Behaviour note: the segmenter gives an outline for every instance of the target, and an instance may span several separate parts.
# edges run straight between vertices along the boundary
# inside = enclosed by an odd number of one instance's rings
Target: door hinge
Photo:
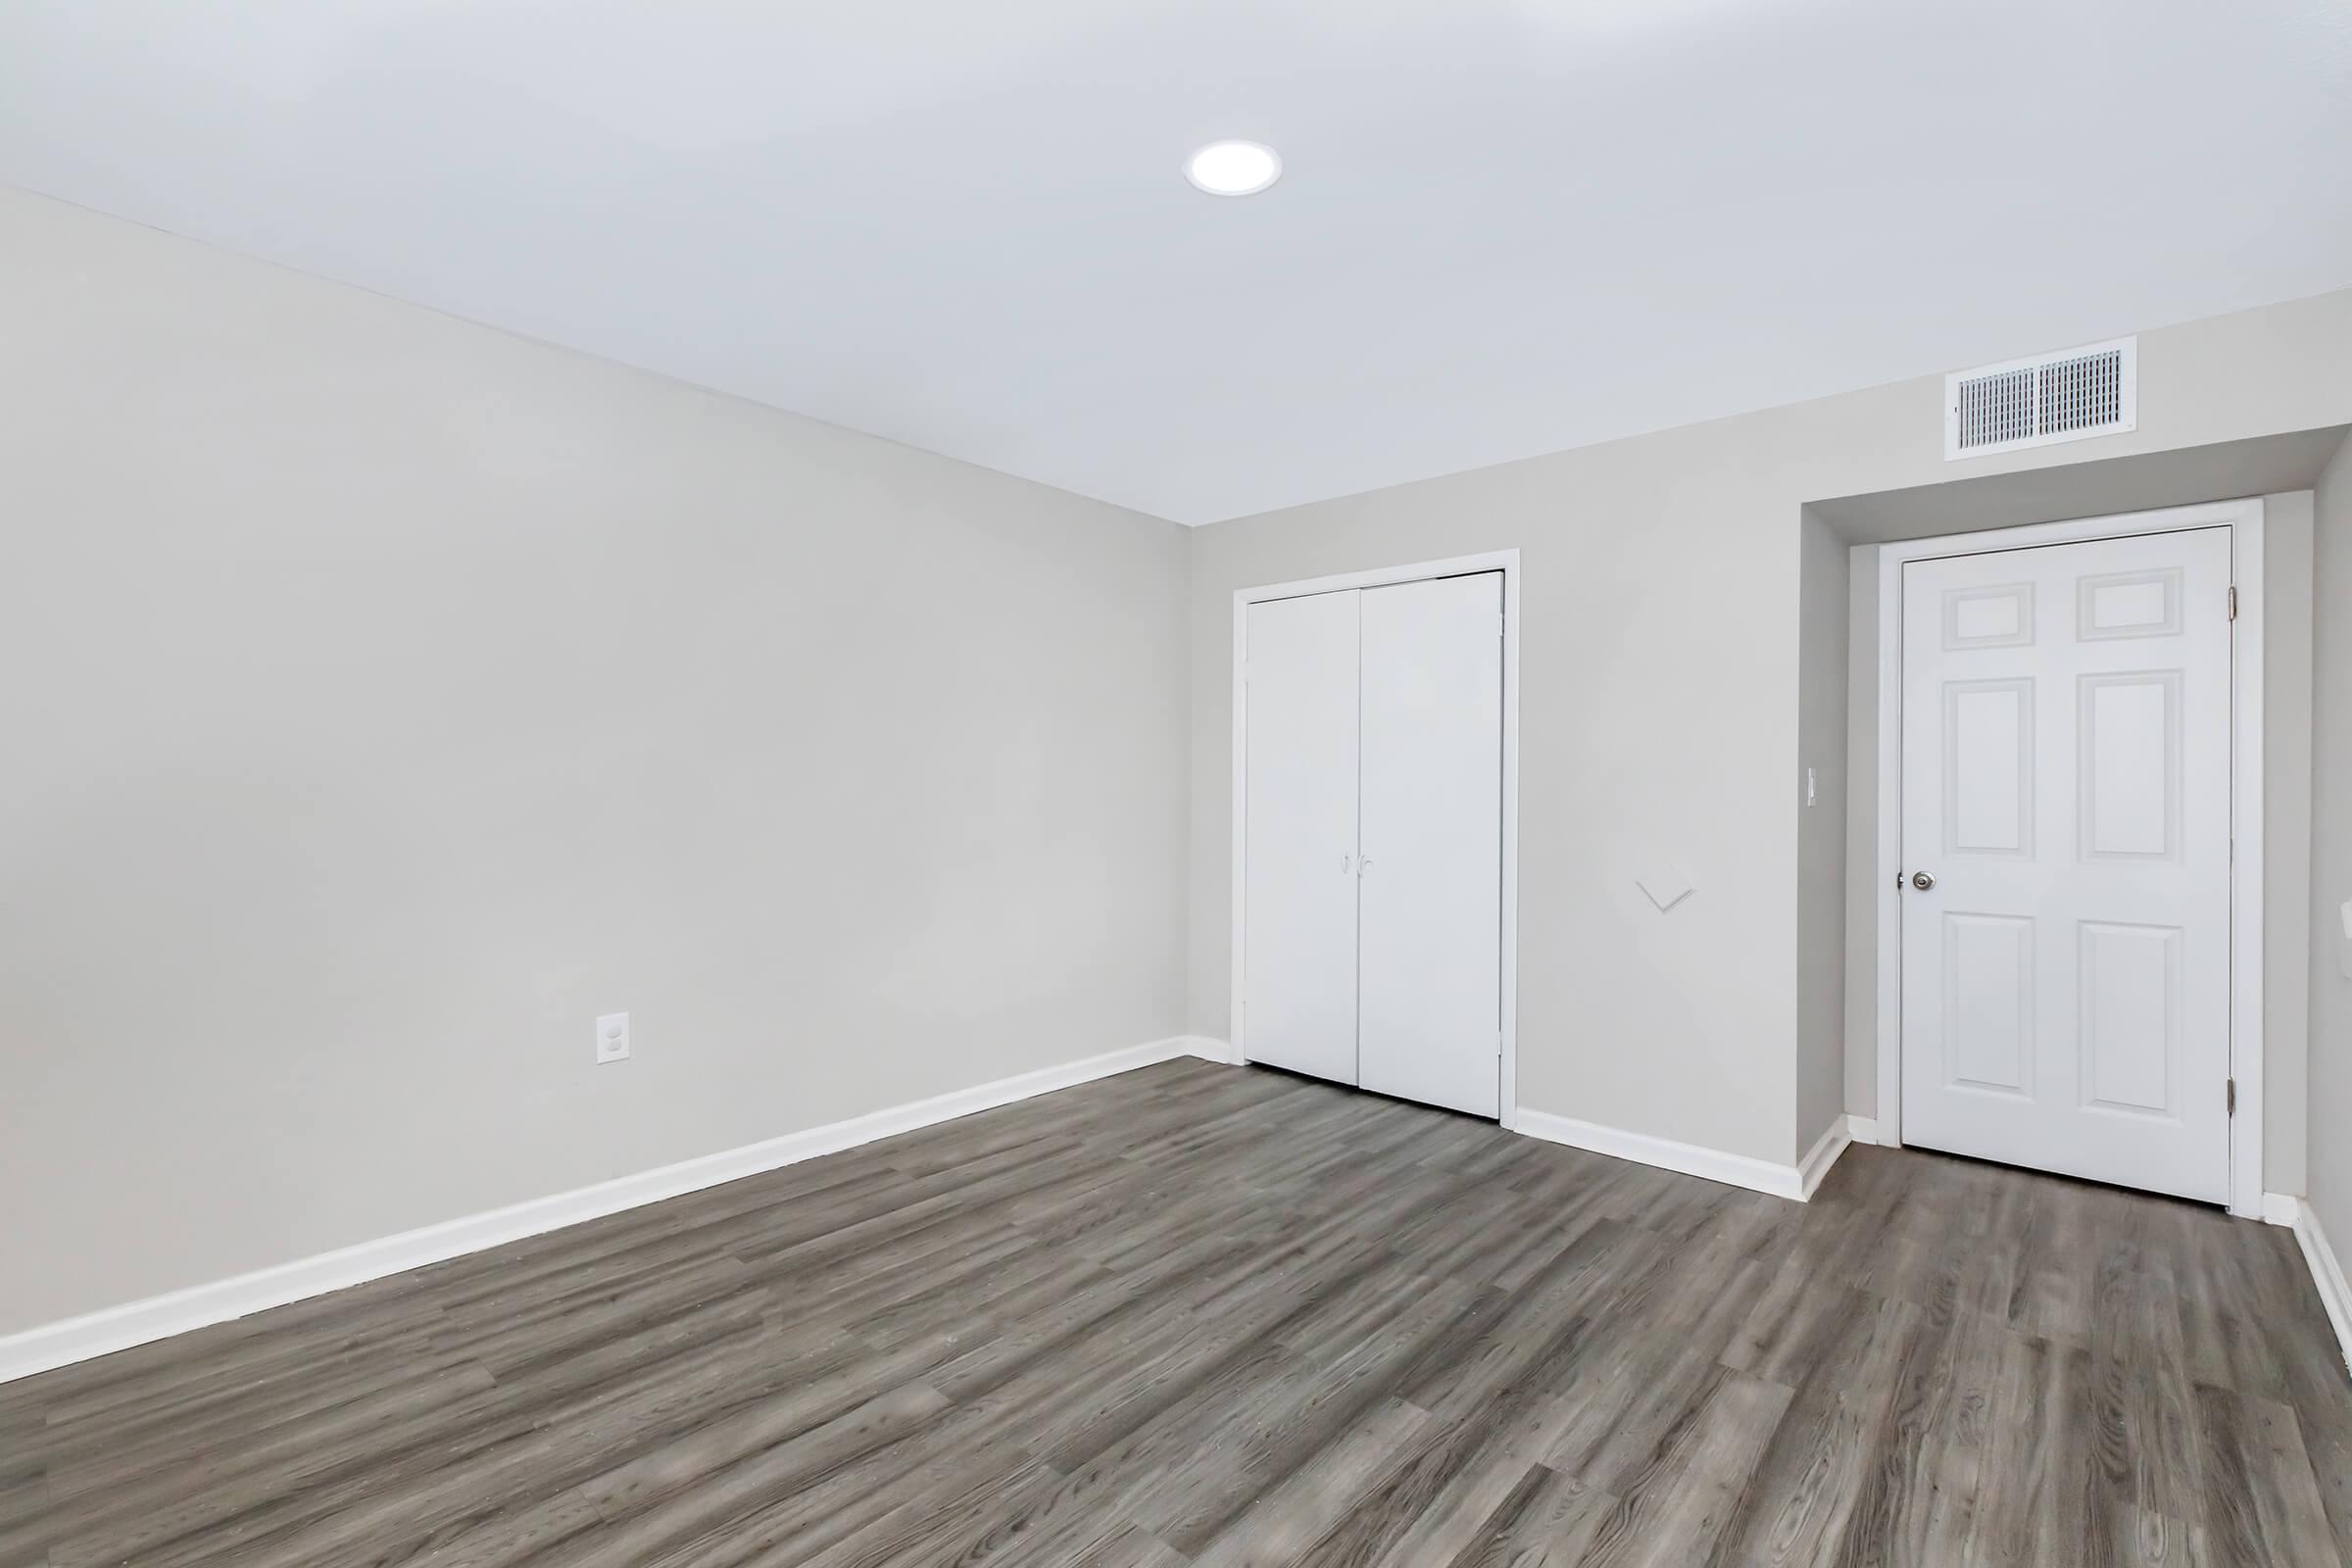
[[[2228,1113],[2233,1117],[2236,1105],[2236,1092],[2234,1078],[2227,1080],[2227,1107]]]
[[[2232,622],[2238,617],[2238,595],[2237,588],[2233,585],[2229,588],[2229,617]]]

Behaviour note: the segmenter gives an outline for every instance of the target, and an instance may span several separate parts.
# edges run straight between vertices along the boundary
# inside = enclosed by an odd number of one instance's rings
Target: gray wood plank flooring
[[[2352,1561],[2352,1385],[2288,1233],[2180,1203],[1913,1152],[1853,1149],[1807,1206],[1522,1139],[1474,1121],[1271,1073],[1186,1060],[1138,1071],[0,1388],[0,1566],[684,1568],[949,1564],[1083,1568],[1903,1564],[2296,1568]]]

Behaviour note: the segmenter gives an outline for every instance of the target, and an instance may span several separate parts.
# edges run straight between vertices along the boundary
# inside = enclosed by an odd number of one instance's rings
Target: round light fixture
[[[1223,196],[1246,196],[1263,191],[1280,179],[1282,161],[1272,148],[1251,141],[1228,140],[1208,144],[1193,154],[1186,164],[1186,176],[1193,185],[1206,193]]]

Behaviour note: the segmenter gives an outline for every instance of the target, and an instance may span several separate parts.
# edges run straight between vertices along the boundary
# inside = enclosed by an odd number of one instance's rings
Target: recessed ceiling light
[[[1253,141],[1230,140],[1208,144],[1193,154],[1186,166],[1186,174],[1191,183],[1204,192],[1224,196],[1245,196],[1263,191],[1279,179],[1283,164],[1272,148]]]

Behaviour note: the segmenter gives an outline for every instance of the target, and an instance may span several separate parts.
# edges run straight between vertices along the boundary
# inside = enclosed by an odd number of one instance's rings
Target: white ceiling
[[[1192,523],[2352,285],[2352,3],[2302,0],[12,0],[0,8],[0,179],[324,275]],[[1202,196],[1179,172],[1193,146],[1226,135],[1269,141],[1287,160],[1282,183],[1253,199]]]

